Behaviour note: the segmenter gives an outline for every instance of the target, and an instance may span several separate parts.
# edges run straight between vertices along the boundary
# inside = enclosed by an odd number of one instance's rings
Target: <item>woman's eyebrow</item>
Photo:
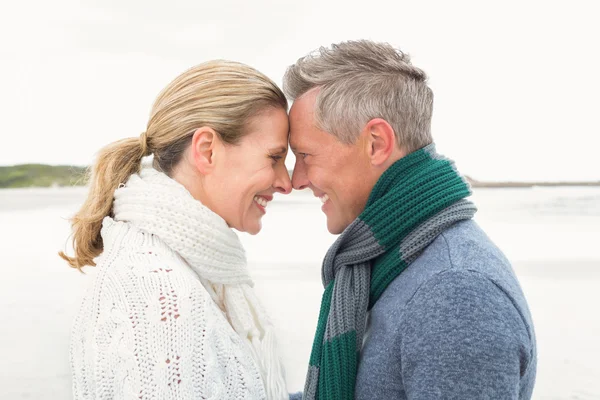
[[[287,147],[286,147],[280,146],[282,147],[276,147],[269,149],[269,153],[270,152],[273,154],[279,154],[287,152]]]

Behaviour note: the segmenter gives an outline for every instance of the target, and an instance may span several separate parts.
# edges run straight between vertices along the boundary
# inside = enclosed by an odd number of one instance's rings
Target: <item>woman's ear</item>
[[[220,142],[220,139],[216,132],[211,128],[207,127],[201,127],[194,132],[192,140],[192,157],[194,161],[194,164],[200,173],[204,175],[208,175],[214,170],[216,158],[215,150]]]

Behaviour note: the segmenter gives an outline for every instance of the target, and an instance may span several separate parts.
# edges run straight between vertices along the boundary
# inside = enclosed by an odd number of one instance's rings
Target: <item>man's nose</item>
[[[303,190],[309,186],[309,181],[303,163],[297,161],[295,164],[294,169],[292,176],[292,185],[295,190]]]

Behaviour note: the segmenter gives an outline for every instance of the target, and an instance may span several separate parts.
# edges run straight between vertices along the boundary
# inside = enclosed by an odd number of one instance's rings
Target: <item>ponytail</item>
[[[87,265],[95,266],[94,258],[100,255],[103,250],[103,243],[101,235],[102,222],[105,217],[111,215],[114,193],[121,183],[125,183],[132,174],[139,172],[142,157],[149,154],[145,133],[138,138],[128,138],[112,143],[100,150],[96,162],[89,172],[89,190],[87,198],[79,210],[71,220],[72,230],[72,241],[75,254],[71,257],[61,250],[58,255],[69,263],[71,267],[79,269]]]
[[[193,132],[203,126],[210,127],[220,134],[225,143],[236,144],[247,132],[246,126],[250,118],[265,109],[272,107],[287,109],[287,100],[276,84],[263,74],[244,64],[223,60],[214,60],[196,66],[186,71],[172,81],[158,96],[152,108],[145,132],[138,138],[125,139],[111,144],[101,150],[90,174],[88,197],[78,212],[71,220],[74,253],[72,257],[60,251],[59,256],[67,261],[71,267],[79,269],[87,265],[94,266],[94,260],[103,250],[101,231],[103,219],[112,215],[114,193],[120,184],[125,184],[131,175],[139,172],[142,157],[153,154],[153,167],[169,176],[190,145]]]

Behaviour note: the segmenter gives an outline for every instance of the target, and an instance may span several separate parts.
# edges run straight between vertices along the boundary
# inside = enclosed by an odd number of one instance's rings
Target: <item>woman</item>
[[[72,220],[74,257],[59,253],[73,267],[80,269],[87,265],[97,265],[99,270],[92,286],[86,295],[74,325],[71,347],[74,399],[282,399],[288,397],[281,363],[276,352],[272,326],[254,294],[246,266],[244,250],[232,228],[255,235],[261,228],[261,219],[275,192],[290,193],[291,185],[285,163],[288,136],[287,101],[278,87],[264,75],[246,65],[227,61],[212,61],[195,67],[179,76],[162,91],[154,104],[146,131],[139,137],[121,140],[102,149],[92,170],[88,198]],[[153,155],[153,165],[141,168],[142,157]]]

